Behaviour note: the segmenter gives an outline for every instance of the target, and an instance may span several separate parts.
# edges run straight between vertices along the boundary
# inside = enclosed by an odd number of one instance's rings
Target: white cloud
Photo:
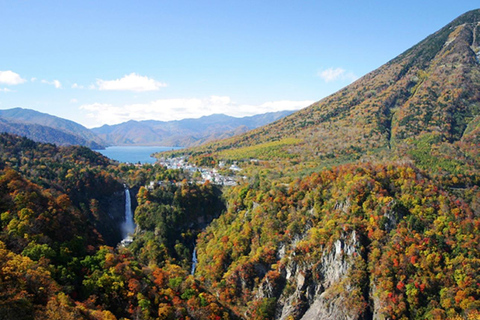
[[[122,78],[114,80],[106,80],[98,79],[96,83],[99,90],[104,90],[127,91],[141,92],[148,91],[156,91],[163,87],[167,86],[165,83],[159,82],[151,78],[144,76],[139,75],[135,73],[130,73],[132,74],[126,75]]]
[[[78,89],[84,89],[84,86],[83,85],[79,85],[76,83],[74,83],[71,87],[71,88]]]
[[[107,104],[97,103],[80,106],[80,109],[88,112],[87,117],[95,121],[94,125],[115,124],[131,120],[158,120],[165,121],[178,120],[188,118],[197,118],[203,116],[215,114],[226,114],[231,116],[240,117],[248,116],[270,112],[289,110],[297,110],[306,107],[314,102],[309,100],[301,101],[272,101],[253,105],[236,103],[226,96],[212,96],[202,99],[198,98],[180,99],[162,99],[140,104],[132,104],[120,106],[115,106],[111,104]]]
[[[20,75],[12,71],[0,71],[0,83],[8,85],[16,85],[24,83],[26,80],[21,78]]]
[[[326,82],[331,82],[340,80],[345,81],[345,80],[350,81],[354,81],[358,79],[358,78],[355,74],[351,72],[347,72],[345,69],[341,68],[329,68],[327,69],[319,72],[318,75],[321,78]]]
[[[0,88],[0,92],[10,92],[13,91],[7,88]]]
[[[58,89],[62,88],[62,86],[60,82],[61,81],[56,80],[50,81],[45,80],[41,80],[41,83],[53,85],[54,87]]]
[[[70,103],[77,103],[78,101],[78,99],[72,98],[70,101]]]

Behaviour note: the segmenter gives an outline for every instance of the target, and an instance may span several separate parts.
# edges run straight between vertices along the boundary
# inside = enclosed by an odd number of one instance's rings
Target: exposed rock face
[[[339,285],[347,294],[350,288],[350,283],[346,283],[341,280],[347,276],[349,271],[352,266],[349,259],[357,249],[356,237],[355,232],[351,234],[350,238],[335,241],[334,249],[330,253],[323,255],[320,273],[323,277],[320,287],[316,287],[314,301],[301,319],[307,320],[310,319],[358,319],[359,314],[354,310],[346,308],[347,300],[343,293],[337,293]]]
[[[354,266],[352,258],[360,255],[356,232],[353,232],[337,240],[329,251],[325,251],[319,264],[310,264],[300,265],[295,262],[290,263],[285,270],[286,286],[294,288],[292,292],[287,289],[277,302],[279,306],[276,313],[276,319],[286,320],[291,318],[304,320],[315,319],[360,319],[363,313],[362,306],[353,300],[359,291],[348,277]]]

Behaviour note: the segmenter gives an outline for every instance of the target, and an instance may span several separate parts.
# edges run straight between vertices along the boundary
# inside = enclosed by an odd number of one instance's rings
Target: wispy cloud
[[[56,88],[58,89],[62,88],[62,86],[59,80],[48,81],[46,80],[41,80],[41,83],[52,85]]]
[[[127,91],[141,92],[148,91],[156,91],[163,87],[166,87],[167,85],[152,78],[148,78],[147,76],[142,76],[135,73],[132,73],[119,79],[113,80],[107,80],[97,79],[96,83],[99,90]]]
[[[236,103],[226,96],[212,96],[202,99],[198,98],[180,99],[162,99],[140,104],[133,104],[118,106],[102,103],[95,103],[80,106],[80,109],[87,112],[87,116],[95,122],[94,125],[115,124],[131,120],[159,120],[163,121],[178,120],[188,118],[197,118],[203,116],[214,114],[225,114],[238,117],[248,116],[270,112],[288,110],[298,110],[312,104],[314,101],[307,100],[303,101],[272,101],[253,105]]]
[[[84,89],[84,86],[82,85],[80,85],[76,83],[74,83],[71,87],[71,88],[76,89]]]
[[[321,78],[326,82],[340,81],[349,81],[351,82],[356,80],[359,78],[354,73],[346,71],[345,69],[341,68],[329,68],[327,69],[319,72],[318,75]]]
[[[13,91],[7,88],[0,88],[0,92],[10,92]]]
[[[12,71],[8,70],[9,71],[0,71],[0,82],[1,84],[12,85],[17,85],[26,82],[26,80],[22,78],[21,77],[20,75]]]

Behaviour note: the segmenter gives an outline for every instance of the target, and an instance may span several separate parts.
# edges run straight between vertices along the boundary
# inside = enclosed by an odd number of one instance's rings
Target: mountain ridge
[[[186,157],[171,159],[178,171],[159,164],[118,164],[83,146],[58,147],[7,134],[0,134],[0,284],[0,319],[230,319],[279,320],[340,319],[363,320],[406,319],[480,319],[480,194],[478,88],[478,64],[474,59],[478,18],[469,24],[459,20],[439,42],[441,46],[420,46],[403,57],[304,110],[242,136],[187,150],[194,160],[205,160],[195,168]],[[108,247],[104,243],[118,243],[130,191],[136,227],[129,246]],[[213,177],[215,163],[220,175],[238,174],[227,168],[231,163],[240,168],[236,185],[226,186],[202,178],[204,172]],[[217,161],[220,157],[253,161]],[[425,61],[426,50],[435,57]],[[439,166],[449,172],[438,174]]]
[[[91,129],[92,131],[112,145],[158,145],[184,147],[199,145],[205,142],[229,137],[277,120],[293,112],[294,111],[280,111],[239,118],[221,114],[215,114],[198,118],[190,118],[181,120],[167,121],[148,120],[140,121],[131,120],[117,125],[105,125],[101,127]]]
[[[193,153],[216,154],[220,157],[231,157],[235,150],[239,159],[243,156],[243,148],[258,148],[257,157],[267,159],[273,152],[266,152],[265,148],[271,149],[274,142],[280,158],[284,157],[307,161],[330,157],[347,157],[353,155],[360,156],[370,152],[381,152],[385,150],[397,149],[426,134],[437,135],[440,141],[454,142],[472,138],[464,137],[465,128],[477,123],[469,132],[477,132],[480,109],[480,25],[480,10],[473,10],[461,16],[380,67],[333,94],[274,123],[258,128],[236,137],[221,141],[217,141],[192,150]],[[231,150],[227,154],[224,150]]]
[[[94,149],[101,149],[105,147],[92,141],[89,141],[77,135],[71,134],[64,131],[34,123],[26,123],[11,121],[1,118],[0,119],[0,132],[4,132],[26,137],[38,142],[45,143],[53,143],[59,145],[78,145],[87,146]]]
[[[60,145],[81,145],[89,147],[93,149],[103,149],[106,145],[104,141],[98,137],[88,129],[81,125],[73,121],[58,117],[48,114],[39,112],[31,109],[17,108],[0,110],[0,119],[3,120],[0,126],[1,131],[25,136],[36,141],[46,143],[54,143]]]
[[[115,125],[104,125],[100,127],[89,129],[73,121],[30,109],[18,108],[9,109],[0,110],[0,131],[24,136],[42,143],[54,143],[60,145],[80,145],[89,147],[93,149],[103,149],[109,145],[159,145],[184,147],[200,145],[205,142],[229,137],[246,132],[251,129],[279,119],[294,111],[280,111],[238,118],[220,114],[215,114],[198,118],[191,118],[169,121],[145,120],[141,121],[131,120]]]

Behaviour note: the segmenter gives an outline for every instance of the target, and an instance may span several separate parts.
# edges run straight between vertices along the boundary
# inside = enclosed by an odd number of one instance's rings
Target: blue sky
[[[20,107],[37,110],[76,121],[88,127],[145,119],[168,120],[197,117],[214,113],[242,116],[287,109],[299,109],[332,93],[380,66],[439,29],[464,12],[480,7],[478,1],[334,1],[228,1],[195,1],[173,0],[141,1],[0,1],[0,109]]]

